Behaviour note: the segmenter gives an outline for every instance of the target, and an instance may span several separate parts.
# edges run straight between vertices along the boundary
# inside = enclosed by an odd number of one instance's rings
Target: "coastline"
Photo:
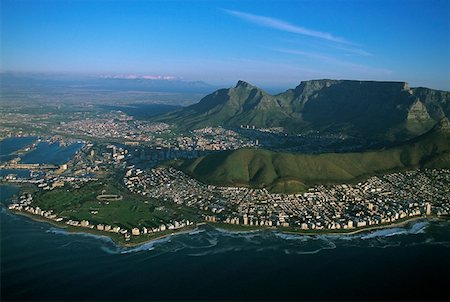
[[[136,247],[150,242],[159,240],[164,238],[183,233],[193,230],[198,227],[201,223],[195,225],[189,226],[184,227],[176,230],[170,230],[164,231],[159,234],[152,234],[142,235],[131,237],[133,239],[129,241],[125,241],[122,235],[117,233],[107,232],[94,229],[73,226],[67,225],[63,223],[56,222],[50,219],[32,214],[19,211],[13,211],[6,209],[6,210],[15,215],[20,215],[29,218],[34,221],[39,222],[46,223],[58,228],[62,229],[67,232],[73,234],[89,234],[101,237],[106,237],[112,240],[114,244],[118,246],[127,248]]]
[[[387,229],[401,227],[419,220],[430,220],[434,219],[443,220],[450,220],[450,217],[444,216],[433,216],[419,216],[409,217],[400,221],[386,224],[386,223],[375,225],[351,229],[351,230],[346,229],[340,230],[323,229],[319,230],[305,230],[292,228],[257,226],[251,226],[227,224],[218,222],[207,222],[206,224],[210,225],[215,228],[237,233],[242,232],[253,232],[261,230],[269,230],[287,234],[295,235],[316,236],[324,235],[335,236],[343,236],[369,232],[376,230]]]
[[[388,224],[387,223],[357,228],[351,230],[345,229],[347,230],[336,231],[325,229],[327,230],[320,230],[321,232],[318,231],[302,232],[302,230],[296,231],[281,231],[288,234],[316,235],[326,235],[333,236],[352,235],[361,233],[370,232],[376,230],[387,229],[399,227],[402,227],[406,225],[415,221],[422,220],[428,220],[432,218],[438,218],[439,217],[426,216],[414,216],[416,217],[411,217],[403,220]],[[438,219],[444,219],[440,217]]]
[[[37,215],[21,211],[6,210],[11,213],[27,217],[34,221],[46,223],[66,231],[73,234],[90,234],[95,236],[106,237],[110,239],[118,246],[126,248],[136,247],[148,243],[193,230],[203,225],[210,225],[211,227],[237,233],[242,232],[256,232],[264,230],[279,231],[277,232],[294,235],[317,236],[323,235],[332,236],[342,236],[370,232],[376,230],[386,229],[398,227],[402,227],[410,223],[420,220],[428,220],[432,219],[449,220],[450,217],[444,216],[417,216],[411,217],[392,223],[375,225],[352,229],[338,230],[323,229],[319,230],[305,230],[292,228],[257,226],[252,226],[228,224],[219,222],[199,222],[193,225],[184,227],[176,230],[168,230],[155,234],[142,234],[138,236],[132,236],[130,241],[126,241],[121,234],[102,231],[94,229],[68,225]]]

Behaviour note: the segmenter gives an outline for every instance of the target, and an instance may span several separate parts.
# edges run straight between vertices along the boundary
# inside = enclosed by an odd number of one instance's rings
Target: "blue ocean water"
[[[404,227],[380,230],[369,233],[346,236],[315,236],[289,235],[272,231],[230,232],[205,226],[192,231],[144,244],[134,248],[123,248],[114,244],[109,238],[83,234],[71,234],[47,224],[33,221],[28,218],[11,214],[3,206],[1,214],[1,300],[87,300],[91,301],[158,300],[431,300],[449,300],[450,244],[450,223],[446,221],[419,221]],[[17,188],[2,186],[0,192],[3,205],[7,203],[8,197],[17,192]]]
[[[37,145],[36,149],[28,153],[23,156],[21,161],[22,163],[31,164],[39,163],[48,164],[61,164],[65,163],[71,159],[78,150],[82,148],[83,144],[81,143],[76,143],[63,147],[57,142],[54,143],[42,142]]]
[[[20,178],[29,178],[30,176],[30,170],[18,169],[1,169],[0,172],[0,177],[2,177],[6,176],[10,174],[13,174]]]
[[[10,160],[15,157],[14,152],[19,150],[29,145],[34,142],[37,138],[35,137],[12,137],[10,138],[6,138],[0,141],[0,162],[6,161]]]

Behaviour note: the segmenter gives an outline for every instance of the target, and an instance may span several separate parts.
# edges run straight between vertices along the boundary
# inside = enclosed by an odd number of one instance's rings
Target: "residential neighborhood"
[[[417,170],[393,173],[369,178],[363,182],[352,184],[320,185],[312,187],[306,193],[290,194],[269,193],[266,189],[256,189],[240,187],[221,187],[204,184],[173,168],[156,168],[147,173],[139,169],[131,169],[127,171],[124,180],[125,185],[133,192],[154,198],[198,208],[210,212],[204,219],[208,221],[254,226],[275,226],[299,228],[303,230],[317,230],[326,229],[331,230],[352,229],[375,225],[392,223],[406,218],[433,215],[440,216],[450,214],[450,170]]]

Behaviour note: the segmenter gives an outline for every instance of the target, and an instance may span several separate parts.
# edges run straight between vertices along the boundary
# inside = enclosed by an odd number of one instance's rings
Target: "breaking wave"
[[[106,236],[93,234],[89,233],[81,232],[69,232],[63,229],[58,228],[54,227],[51,227],[47,230],[45,231],[48,233],[52,233],[58,235],[62,235],[79,236],[83,237],[92,238],[100,240],[109,242],[113,242],[113,241],[110,237]]]
[[[109,237],[79,232],[73,233],[51,226],[46,232],[59,235],[81,236],[88,240],[96,239],[101,241],[100,249],[109,254],[148,253],[148,257],[154,257],[164,254],[181,252],[187,256],[198,257],[244,251],[251,251],[257,253],[276,252],[288,255],[301,255],[316,254],[328,250],[338,249],[344,247],[387,248],[402,246],[408,246],[428,244],[450,247],[450,241],[437,240],[433,239],[433,232],[428,232],[431,224],[434,229],[448,230],[450,222],[446,221],[435,221],[431,223],[427,220],[419,220],[403,226],[376,230],[348,235],[308,235],[285,233],[275,230],[261,230],[241,231],[237,232],[214,228],[208,225],[201,226],[193,230],[175,234],[138,245],[134,247],[124,247],[117,244]]]

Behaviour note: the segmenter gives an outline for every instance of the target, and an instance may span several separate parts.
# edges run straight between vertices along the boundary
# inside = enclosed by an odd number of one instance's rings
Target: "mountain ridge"
[[[450,92],[421,88],[410,88],[407,82],[365,81],[321,79],[317,80],[303,81],[294,88],[278,94],[272,95],[245,81],[239,80],[234,87],[220,89],[204,97],[200,102],[177,111],[158,117],[159,120],[178,124],[191,129],[212,126],[239,127],[241,125],[251,125],[257,128],[282,127],[289,133],[297,133],[310,130],[320,131],[343,132],[355,135],[386,138],[394,141],[401,137],[410,138],[428,131],[441,117],[450,116]]]

